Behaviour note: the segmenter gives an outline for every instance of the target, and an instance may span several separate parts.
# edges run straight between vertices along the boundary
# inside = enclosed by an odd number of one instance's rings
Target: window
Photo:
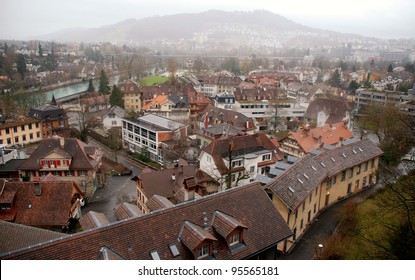
[[[111,124],[112,125],[114,126],[117,125],[117,121],[112,121]]]
[[[360,174],[361,170],[361,165],[358,165],[357,168],[357,172],[356,172],[358,176]]]
[[[375,159],[372,159],[371,164],[371,168],[374,168],[375,164]]]
[[[33,137],[33,133],[30,133],[29,136],[30,140],[31,139],[35,138]]]
[[[10,133],[10,129],[8,128],[6,128],[5,131],[6,134],[9,134]]]
[[[313,211],[315,215],[317,208],[317,204],[315,202],[314,206],[314,210]]]
[[[367,177],[365,176],[362,180],[362,186],[363,188],[366,187]]]
[[[242,166],[242,159],[240,159],[232,161],[232,168],[238,166]]]
[[[209,245],[205,245],[201,247],[197,250],[197,254],[198,258],[202,258],[208,256],[209,256],[209,249],[210,249]]]
[[[315,191],[315,196],[319,195],[318,194],[318,186]]]
[[[349,178],[352,178],[353,176],[354,170],[353,166],[351,169],[350,167],[350,174]]]
[[[271,155],[269,154],[264,155],[262,157],[262,161],[266,161],[271,159]]]
[[[11,144],[11,138],[7,138],[7,144]]]
[[[365,163],[364,171],[367,171],[368,170],[369,162],[368,161],[366,162]]]
[[[305,210],[305,200],[302,205],[302,212],[306,211]]]
[[[28,124],[28,129],[31,130],[32,128],[32,124]]]
[[[301,219],[300,224],[300,229],[304,228],[303,227],[303,219]]]
[[[150,250],[150,254],[153,260],[160,260],[160,257],[157,251],[155,250],[151,251]]]
[[[311,220],[311,209],[308,213],[308,219],[307,220],[309,224]]]
[[[36,135],[37,138],[40,138],[40,132],[37,132]]]
[[[85,176],[86,174],[85,170],[79,170],[78,173],[79,171],[79,176]]]
[[[39,128],[39,123],[36,123],[35,127],[36,125],[36,128]]]
[[[169,248],[174,258],[175,257],[177,256],[180,255],[180,253],[176,245],[177,244],[171,244],[170,243]]]
[[[309,199],[309,203],[311,203],[312,199],[312,194],[310,194]]]
[[[240,233],[241,232],[237,231],[233,233],[232,233],[229,238],[229,245],[232,246],[238,244],[240,241]]]
[[[15,143],[18,143],[19,141],[19,137],[17,135],[14,139]]]
[[[26,135],[23,135],[22,137],[22,141],[26,141]]]
[[[17,127],[13,127],[13,130],[16,134],[18,130],[17,131]]]
[[[25,125],[21,125],[21,131],[24,131],[25,129]]]
[[[251,166],[250,169],[250,173],[254,173],[255,171],[255,166]]]

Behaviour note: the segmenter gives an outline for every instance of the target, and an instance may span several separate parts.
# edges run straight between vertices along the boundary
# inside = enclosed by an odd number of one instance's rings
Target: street
[[[136,196],[135,182],[131,180],[132,177],[140,173],[143,167],[127,157],[120,152],[115,156],[113,152],[98,142],[92,140],[88,143],[99,148],[105,152],[105,156],[119,163],[133,171],[131,175],[111,176],[110,174],[107,178],[107,183],[104,187],[98,188],[92,198],[82,209],[83,216],[89,211],[93,211],[105,214],[109,221],[113,222],[117,221],[114,211],[121,203],[126,202],[134,203]]]

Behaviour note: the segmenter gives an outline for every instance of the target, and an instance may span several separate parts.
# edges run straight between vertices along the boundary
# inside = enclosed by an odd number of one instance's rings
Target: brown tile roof
[[[105,247],[102,247],[97,256],[97,260],[124,260],[124,258],[123,258],[119,255],[108,248],[104,246]]]
[[[154,195],[146,202],[146,206],[150,209],[151,212],[162,209],[167,208],[174,206],[174,204],[169,200],[165,197],[158,195]]]
[[[326,124],[333,124],[341,122],[346,116],[346,112],[351,109],[348,103],[344,100],[330,99],[317,98],[310,103],[303,117],[305,118],[312,119],[316,120],[319,112],[323,111],[326,115],[330,115],[326,122]]]
[[[266,187],[273,191],[287,206],[287,207],[293,211],[298,208],[301,204],[318,185],[326,178],[327,174],[326,167],[321,166],[310,154],[299,160],[289,169],[284,173],[279,176],[271,183]]]
[[[222,123],[232,124],[234,126],[238,126],[244,128],[247,130],[251,130],[255,127],[250,123],[254,123],[251,119],[240,113],[230,110],[214,107],[208,107],[200,114],[199,121],[201,122],[205,122],[205,118],[207,113],[208,121],[209,125],[215,124],[215,122]],[[247,127],[247,121],[250,124]]]
[[[32,182],[6,182],[5,188],[1,197],[7,196],[11,193],[16,193],[14,202],[11,211],[16,211],[14,222],[32,226],[47,227],[51,227],[62,226],[67,224],[72,207],[72,199],[75,193],[81,195],[81,191],[79,189],[73,182],[67,181],[53,181],[55,182],[45,181],[40,183],[41,193],[40,195],[35,195],[35,184]],[[0,212],[0,220],[4,220],[10,210],[1,209]]]
[[[384,153],[378,146],[368,139],[364,139],[332,150],[326,150],[320,154],[314,157],[314,160],[325,165],[329,177],[332,176],[345,169],[351,167],[380,156]]]
[[[226,214],[219,211],[215,211],[214,215],[212,221],[213,219],[212,225],[216,232],[218,232],[222,237],[226,239],[231,232],[238,228],[242,228],[247,229],[247,227],[237,220],[231,216]]]
[[[61,151],[68,155],[70,155],[72,159],[71,162],[70,169],[91,169],[96,168],[99,164],[101,160],[103,153],[98,150],[98,156],[95,160],[88,156],[88,154],[90,151],[89,146],[85,143],[75,138],[64,138],[64,147],[61,147],[60,140],[62,139],[56,138],[50,138],[43,140],[37,148],[22,165],[19,170],[40,170],[40,160],[50,153],[56,149]]]
[[[90,211],[80,219],[79,222],[83,230],[87,230],[107,225],[110,223],[106,216],[104,214],[93,211]]]
[[[138,216],[143,215],[143,212],[135,205],[128,203],[125,202],[123,203],[114,210],[115,214],[118,220],[121,220],[133,217],[137,217]]]
[[[177,167],[170,169],[166,169],[143,173],[139,177],[141,181],[144,193],[147,198],[150,198],[155,195],[159,195],[167,198],[171,198],[174,193],[175,186],[178,185],[182,188],[184,179],[190,177],[195,176],[197,169],[195,166],[190,165],[186,165],[182,167]],[[173,181],[172,176],[174,175],[175,179]]]
[[[206,240],[217,241],[217,240],[211,233],[200,226],[199,226],[188,221],[184,221],[181,231],[179,235],[179,238],[187,248],[193,251],[195,248],[199,246],[202,242]]]
[[[54,239],[66,236],[66,234],[61,233],[53,231],[28,226],[4,221],[0,221],[0,254],[24,248],[31,246]]]
[[[130,219],[87,231],[75,234],[61,240],[22,250],[13,254],[0,256],[3,259],[96,259],[97,254],[104,245],[126,259],[151,259],[150,251],[156,250],[161,259],[193,259],[193,255],[182,242],[178,240],[182,226],[185,221],[200,226],[204,225],[204,217],[208,217],[208,225],[216,210],[225,213],[244,224],[248,229],[244,233],[244,242],[246,246],[243,250],[232,253],[218,233],[210,227],[208,231],[215,238],[214,245],[216,249],[215,259],[242,259],[251,257],[261,251],[272,247],[292,234],[288,227],[261,186],[256,183],[235,188],[196,200],[178,205],[174,207],[153,212],[140,217]],[[170,244],[176,244],[180,255],[176,257],[173,256],[168,246]]]

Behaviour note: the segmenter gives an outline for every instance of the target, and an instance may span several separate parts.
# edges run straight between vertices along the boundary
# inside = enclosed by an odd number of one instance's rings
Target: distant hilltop
[[[155,16],[142,19],[129,19],[112,25],[108,25],[97,28],[80,28],[66,29],[53,33],[37,37],[31,39],[52,40],[63,42],[68,41],[81,41],[85,42],[94,41],[103,41],[114,42],[133,41],[138,42],[156,40],[165,40],[192,39],[196,36],[207,36],[211,39],[230,39],[247,40],[254,35],[266,38],[278,36],[283,36],[284,34],[307,33],[319,33],[324,31],[298,24],[280,15],[264,10],[257,10],[250,12],[245,12],[239,11],[231,12],[212,10],[207,12],[197,13],[186,13],[162,16]]]

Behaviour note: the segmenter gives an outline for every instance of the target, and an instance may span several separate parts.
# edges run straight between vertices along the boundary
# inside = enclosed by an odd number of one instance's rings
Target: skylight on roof
[[[326,167],[324,163],[322,162],[319,163],[324,167]]]
[[[358,149],[360,152],[363,152],[363,148],[362,150],[359,146]]]
[[[342,155],[345,159],[346,157],[345,153],[342,153]]]
[[[317,170],[312,164],[311,167],[314,171],[318,171]]]
[[[307,179],[309,179],[308,175],[304,173],[303,176]]]
[[[289,185],[288,190],[292,193],[296,192],[293,190],[295,189],[292,189]]]
[[[152,250],[151,252],[150,250],[150,254],[153,260],[160,260],[160,257],[157,251],[156,250]]]
[[[358,153],[354,150],[356,149],[352,149],[352,151],[355,155],[356,154]]]
[[[296,179],[302,184],[305,183],[299,178]]]
[[[332,157],[329,158],[334,162],[335,162],[335,159]]]
[[[169,244],[169,248],[174,258],[175,257],[179,255],[180,255],[180,253],[176,245],[177,244]]]

